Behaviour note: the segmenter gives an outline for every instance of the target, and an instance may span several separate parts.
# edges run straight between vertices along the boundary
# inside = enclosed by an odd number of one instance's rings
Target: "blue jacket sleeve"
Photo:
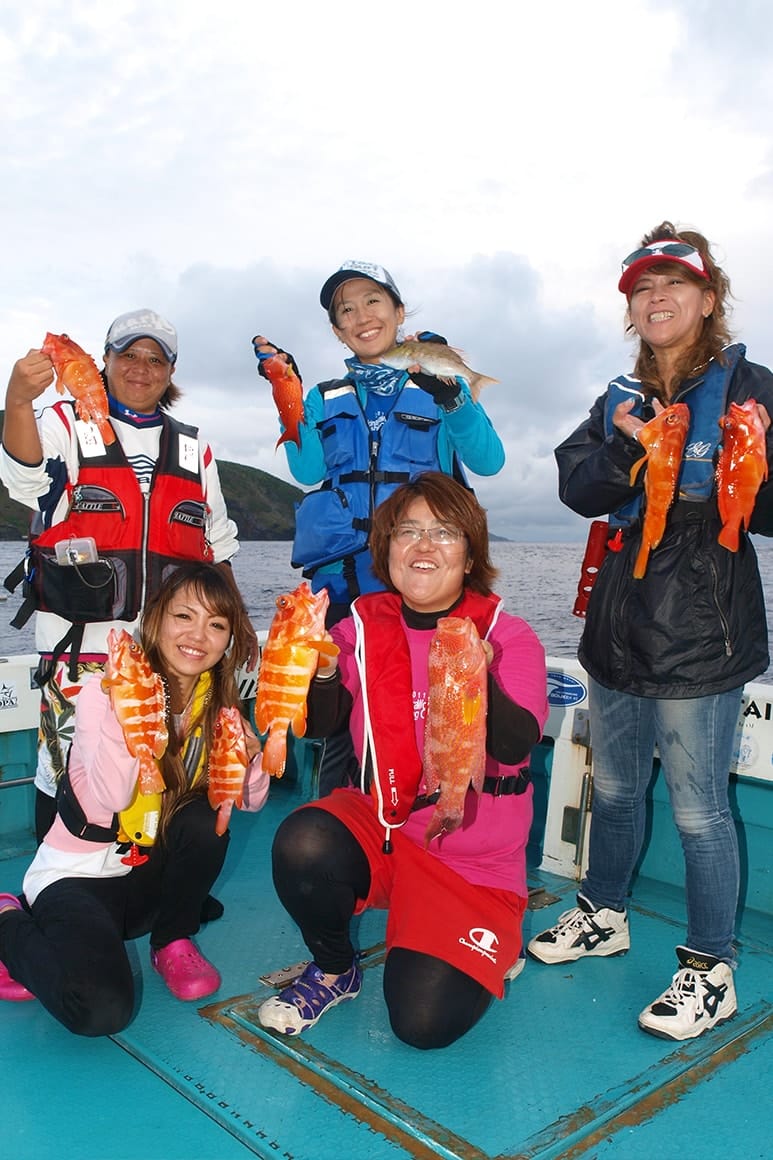
[[[303,485],[314,485],[322,482],[325,477],[325,463],[320,435],[317,424],[323,417],[323,403],[321,394],[316,386],[307,393],[304,402],[304,421],[298,425],[301,442],[299,449],[292,441],[284,444],[289,469],[295,479]]]
[[[503,445],[483,407],[472,398],[465,384],[462,388],[463,404],[456,410],[449,413],[438,407],[446,443],[447,462],[443,462],[444,456],[441,446],[441,469],[450,473],[453,452],[471,472],[481,476],[493,476],[501,470],[505,462],[505,453]]]

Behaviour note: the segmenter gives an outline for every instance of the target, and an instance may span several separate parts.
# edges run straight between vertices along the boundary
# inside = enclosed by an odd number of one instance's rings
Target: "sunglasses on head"
[[[656,256],[665,258],[677,258],[694,267],[699,273],[705,273],[704,263],[698,250],[693,246],[684,242],[655,242],[647,246],[639,248],[627,256],[622,263],[623,272],[636,262],[642,259]]]

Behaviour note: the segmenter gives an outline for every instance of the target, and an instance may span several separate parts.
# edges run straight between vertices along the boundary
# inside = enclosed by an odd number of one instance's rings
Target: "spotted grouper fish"
[[[444,617],[439,620],[430,646],[429,661],[429,686],[423,760],[427,794],[440,790],[440,796],[425,833],[425,845],[439,835],[455,831],[462,823],[466,795],[471,786],[479,795],[482,791],[486,763],[487,669],[486,656],[475,625],[470,618]]]
[[[271,776],[281,777],[285,770],[287,733],[289,726],[296,737],[302,737],[306,730],[306,704],[310,683],[316,669],[320,652],[333,656],[339,651],[326,632],[325,620],[329,599],[325,588],[315,595],[305,581],[293,591],[277,598],[277,607],[261,657],[256,698],[255,721],[261,734],[269,733],[263,748],[262,768]]]
[[[759,488],[768,476],[765,429],[755,399],[750,399],[741,405],[731,402],[728,412],[719,422],[723,430],[723,439],[716,470],[718,509],[723,525],[717,541],[731,552],[738,551],[741,526],[748,529]]]
[[[139,760],[139,787],[142,794],[160,793],[166,788],[157,761],[166,750],[168,739],[166,715],[166,696],[162,677],[152,669],[141,647],[126,630],[111,629],[108,636],[108,655],[101,687],[109,695],[112,707],[120,724],[129,753]]]
[[[115,435],[108,419],[109,413],[107,395],[102,377],[92,357],[67,335],[47,333],[41,349],[52,361],[56,375],[56,389],[61,394],[67,389],[74,398],[76,413],[83,422],[93,422],[98,428],[105,444],[109,445],[115,441]]]
[[[664,533],[668,512],[675,498],[683,451],[689,429],[690,413],[686,403],[676,403],[667,407],[639,429],[638,438],[647,454],[635,462],[630,475],[631,485],[645,463],[647,468],[644,480],[645,503],[641,537],[641,546],[635,562],[633,577],[640,580],[645,574],[650,551],[658,546]]]

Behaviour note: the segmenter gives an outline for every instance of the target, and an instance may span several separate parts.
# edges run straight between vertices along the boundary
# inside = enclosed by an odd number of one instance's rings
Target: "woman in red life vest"
[[[387,589],[356,598],[350,616],[330,629],[340,654],[320,663],[309,697],[309,733],[321,736],[348,721],[361,772],[358,787],[341,788],[290,815],[278,829],[273,848],[274,880],[280,899],[297,924],[313,960],[301,977],[259,1008],[260,1023],[285,1034],[295,1034],[314,1025],[326,1009],[358,994],[363,981],[349,929],[352,917],[370,907],[388,910],[383,988],[392,1031],[407,1044],[421,1048],[443,1047],[455,1041],[479,1020],[520,958],[521,920],[527,897],[525,852],[533,811],[527,759],[547,716],[545,657],[539,640],[524,620],[506,613],[490,588],[494,577],[485,513],[471,491],[446,475],[432,471],[402,485],[376,509],[371,539],[375,573]],[[480,751],[470,766],[449,760],[441,770],[439,793],[427,785],[425,736],[433,727],[430,649],[440,620],[469,617],[483,642],[483,681],[488,705]],[[461,813],[452,827],[434,823],[455,787],[455,773],[461,777]],[[478,771],[480,795],[467,787]]]

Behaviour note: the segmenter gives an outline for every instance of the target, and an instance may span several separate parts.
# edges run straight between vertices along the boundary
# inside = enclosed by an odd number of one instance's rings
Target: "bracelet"
[[[314,680],[325,681],[332,680],[339,672],[338,665],[330,671],[322,674],[323,673],[316,672],[314,676]]]

